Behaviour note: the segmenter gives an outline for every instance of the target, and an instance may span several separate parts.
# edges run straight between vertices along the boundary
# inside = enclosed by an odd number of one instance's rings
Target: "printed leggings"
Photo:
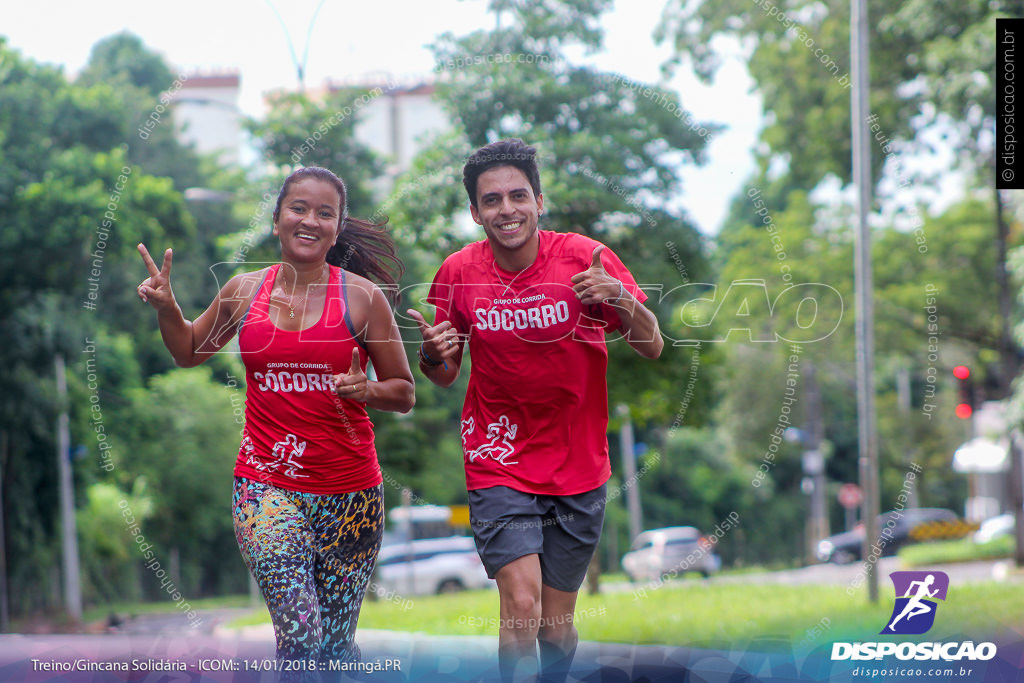
[[[323,495],[284,490],[262,482],[236,477],[232,501],[235,534],[244,560],[260,588],[272,618],[276,638],[278,659],[358,661],[360,653],[354,635],[361,604],[371,576],[381,541],[384,523],[382,485],[347,494]]]

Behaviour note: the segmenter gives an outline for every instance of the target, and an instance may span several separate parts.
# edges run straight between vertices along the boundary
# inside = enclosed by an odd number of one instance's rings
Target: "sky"
[[[319,0],[180,0],[174,4],[100,0],[88,2],[36,0],[32,2],[4,3],[0,10],[0,34],[22,55],[39,62],[62,65],[70,77],[83,67],[95,42],[125,29],[139,36],[147,47],[162,55],[174,71],[189,73],[204,69],[232,69],[241,72],[241,108],[249,115],[260,115],[264,92],[281,88],[294,89],[298,82],[290,42],[299,61],[306,51],[306,86],[312,89],[328,80],[356,80],[369,75],[404,77],[428,76],[436,66],[427,45],[445,31],[458,35],[495,25],[485,0],[459,0],[346,2],[327,0],[311,24]],[[730,200],[754,169],[752,150],[761,121],[761,102],[755,95],[740,54],[728,59],[711,86],[703,85],[685,69],[665,85],[679,93],[684,107],[699,121],[723,124],[727,129],[711,141],[707,165],[682,169],[683,192],[673,203],[685,208],[703,234],[715,234],[727,212]],[[670,47],[655,45],[651,36],[664,6],[663,0],[645,0],[629,3],[620,0],[603,21],[606,51],[573,59],[644,82],[659,83],[663,78],[659,67],[672,55]]]

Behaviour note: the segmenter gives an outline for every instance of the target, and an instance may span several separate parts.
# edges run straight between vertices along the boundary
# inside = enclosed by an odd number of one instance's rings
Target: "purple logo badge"
[[[938,605],[937,600],[945,600],[948,591],[949,577],[942,571],[900,571],[889,574],[894,585],[896,598],[892,614],[886,626],[879,634],[917,635],[926,633],[932,627]]]

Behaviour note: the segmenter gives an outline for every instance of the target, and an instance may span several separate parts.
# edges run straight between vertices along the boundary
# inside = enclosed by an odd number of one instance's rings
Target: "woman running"
[[[225,346],[236,333],[247,380],[246,422],[234,470],[233,512],[235,532],[243,558],[259,586],[274,623],[278,658],[297,670],[315,670],[325,660],[358,661],[354,630],[381,541],[384,522],[382,480],[367,408],[407,413],[414,405],[414,382],[388,300],[373,281],[393,286],[403,267],[381,225],[347,217],[345,183],[328,169],[310,167],[297,170],[284,181],[273,215],[273,233],[281,243],[281,263],[230,278],[205,312],[191,322],[184,318],[171,290],[172,249],[167,249],[159,269],[143,244],[137,245],[150,276],[137,287],[140,298],[155,308],[163,340],[179,367],[196,367]],[[366,375],[367,360],[372,361],[374,380]]]

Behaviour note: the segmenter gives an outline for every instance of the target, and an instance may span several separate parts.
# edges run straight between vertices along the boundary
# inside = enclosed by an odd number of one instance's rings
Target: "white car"
[[[718,571],[721,565],[721,560],[713,551],[713,543],[696,528],[687,526],[648,530],[639,534],[634,541],[629,552],[624,555],[621,562],[623,568],[633,581],[654,581],[667,574],[680,577],[688,572],[698,572],[707,577]]]
[[[454,536],[444,538],[422,539],[382,546],[377,559],[374,579],[378,594],[390,591],[404,596],[451,593],[460,591],[496,587],[495,582],[488,578],[471,537]]]
[[[979,529],[974,533],[973,537],[974,543],[987,543],[1001,536],[1008,535],[1012,535],[1015,531],[1015,516],[1011,513],[1006,513],[986,520],[981,523]]]

